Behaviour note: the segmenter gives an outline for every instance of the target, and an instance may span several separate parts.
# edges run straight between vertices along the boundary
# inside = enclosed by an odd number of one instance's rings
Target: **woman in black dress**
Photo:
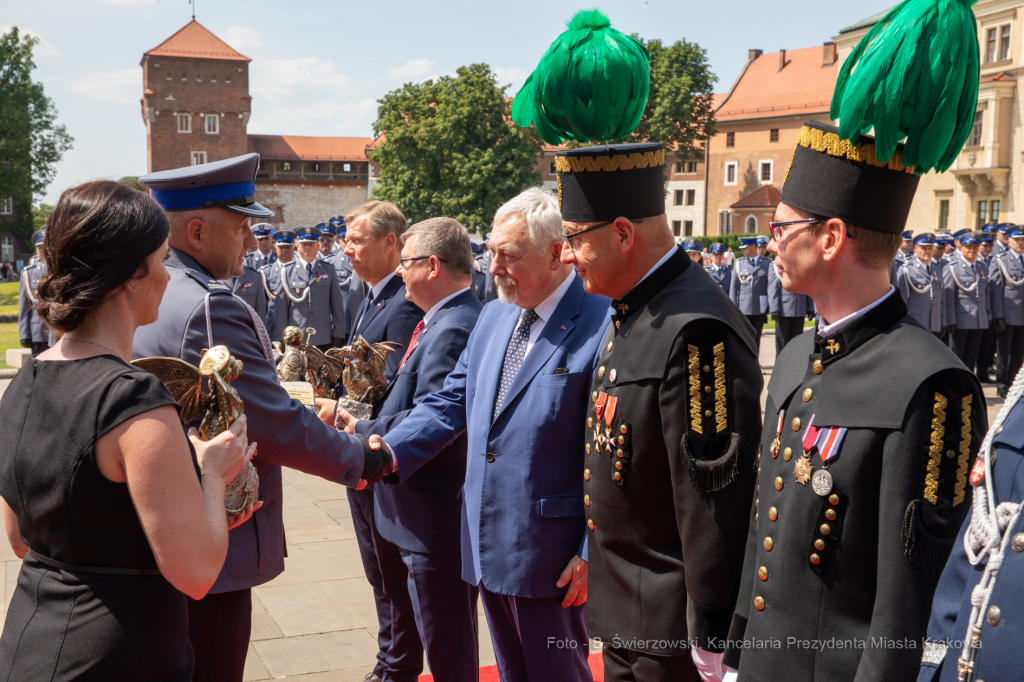
[[[15,680],[191,680],[194,656],[187,635],[186,595],[199,600],[213,584],[227,555],[228,531],[224,507],[224,489],[254,453],[255,444],[247,445],[244,415],[229,430],[207,443],[183,432],[171,394],[156,377],[129,365],[136,327],[154,322],[169,276],[163,264],[169,224],[162,210],[148,195],[102,180],[66,190],[51,215],[43,247],[50,272],[39,284],[39,314],[64,336],[58,344],[28,361],[0,400],[0,493],[7,536],[16,553],[24,560],[0,641],[0,681]],[[251,508],[235,524],[251,517]]]

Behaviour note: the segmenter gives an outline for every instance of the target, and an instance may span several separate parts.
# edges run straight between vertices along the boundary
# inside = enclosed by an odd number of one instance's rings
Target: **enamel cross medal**
[[[779,413],[778,425],[776,435],[770,446],[770,453],[773,459],[777,457],[780,450],[780,439],[784,421],[785,411],[783,408]]]
[[[802,485],[806,485],[811,476],[813,469],[811,462],[812,450],[815,447],[819,430],[813,426],[814,415],[812,415],[806,427],[804,436],[802,440],[803,451],[803,455],[795,460],[794,465],[794,475],[796,482]]]

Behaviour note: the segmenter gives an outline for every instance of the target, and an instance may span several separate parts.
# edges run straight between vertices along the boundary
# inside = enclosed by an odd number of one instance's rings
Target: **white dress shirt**
[[[851,322],[861,317],[881,304],[887,297],[895,292],[894,286],[890,284],[889,288],[887,293],[874,302],[863,308],[833,323],[827,323],[823,318],[819,319],[818,328],[818,333],[822,338],[832,335]]]
[[[390,280],[396,276],[396,272],[393,271],[380,280],[377,284],[372,287],[370,293],[370,294],[375,302],[378,296],[379,296]],[[358,329],[362,319],[366,312],[364,309],[364,312],[356,322],[352,329]],[[369,307],[369,302],[367,308]]]
[[[561,284],[543,301],[533,309],[538,318],[531,326],[526,349],[523,362],[539,337],[547,321],[551,317],[576,275],[575,270],[571,270],[569,274]]]
[[[428,326],[432,318],[447,302],[465,292],[470,290],[470,287],[464,287],[439,301],[427,311],[422,320],[425,328]]]

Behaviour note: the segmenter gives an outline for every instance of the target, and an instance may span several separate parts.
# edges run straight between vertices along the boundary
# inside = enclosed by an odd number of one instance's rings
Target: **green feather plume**
[[[838,77],[831,105],[830,117],[839,120],[839,136],[855,143],[873,127],[877,159],[884,162],[891,158],[899,141],[906,138],[901,162],[921,175],[933,168],[942,173],[952,165],[970,134],[977,104],[980,71],[976,19],[971,7],[976,0],[905,0],[886,14],[859,43],[844,64]]]
[[[645,110],[650,88],[650,54],[641,42],[612,28],[608,17],[598,9],[578,11],[568,23],[568,28],[551,45],[514,99],[511,112],[513,121],[522,128],[534,124],[541,138],[549,144],[558,145],[565,139],[582,142],[614,140],[626,136],[636,128]]]

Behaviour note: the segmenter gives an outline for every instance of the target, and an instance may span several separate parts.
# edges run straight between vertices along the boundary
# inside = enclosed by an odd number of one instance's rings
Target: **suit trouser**
[[[804,317],[786,317],[776,316],[775,321],[776,325],[775,330],[776,354],[780,354],[786,344],[798,336],[803,332],[803,325]]]
[[[385,593],[405,591],[410,601],[393,600],[393,648],[406,636],[418,637],[421,645],[418,649],[420,660],[424,649],[434,682],[477,682],[479,675],[477,605],[478,589],[462,580],[462,561],[460,553],[417,553],[400,548],[378,535],[378,557],[385,557],[397,553],[405,571],[404,575],[382,568]],[[383,679],[416,681],[416,676],[407,677],[390,676]],[[401,631],[411,623],[411,632]],[[400,613],[404,609],[409,609],[409,613]]]
[[[561,608],[561,598],[532,598],[508,596],[489,592],[481,581],[480,593],[489,627],[500,677],[503,682],[592,682],[592,674],[588,665],[589,647],[586,624],[586,604]]]
[[[965,330],[957,329],[953,334],[953,349],[958,358],[962,360],[969,369],[973,370],[977,360],[979,348],[984,330],[980,329]]]
[[[657,656],[621,648],[613,648],[606,645],[603,650],[605,682],[699,682],[700,678],[689,652],[679,656]]]
[[[754,328],[757,347],[759,350],[763,327],[766,323],[767,319],[767,314],[762,314],[758,315],[744,315]]]
[[[1005,331],[998,333],[997,338],[998,352],[996,370],[998,384],[1005,387],[1010,386],[1024,363],[1024,326],[1015,326],[1007,325]]]
[[[357,541],[366,577],[373,590],[379,625],[377,662],[373,671],[384,680],[415,680],[422,670],[423,650],[416,629],[414,616],[404,578],[407,571],[398,548],[381,537],[375,525],[373,487],[368,487],[361,491],[347,489],[348,497]],[[391,586],[390,590],[385,590],[385,571]]]
[[[979,375],[991,369],[997,352],[997,333],[990,320],[989,327],[983,332],[979,348],[976,371]]]
[[[188,599],[189,625],[189,638],[195,654],[195,666],[192,682],[242,682],[251,631],[252,610],[251,589],[233,591],[207,595],[201,600]]]

